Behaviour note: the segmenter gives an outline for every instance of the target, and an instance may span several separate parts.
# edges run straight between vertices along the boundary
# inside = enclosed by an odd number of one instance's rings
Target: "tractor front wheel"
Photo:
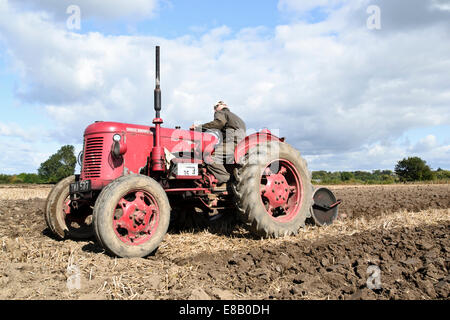
[[[77,205],[75,207],[70,199],[69,192],[69,185],[75,181],[75,176],[72,175],[62,180],[55,185],[47,197],[45,208],[45,220],[48,227],[55,236],[57,238],[61,240],[67,238],[78,239],[76,240],[88,239],[93,236],[93,232],[91,223],[92,215],[92,209],[89,202],[84,200],[77,201]]]
[[[99,243],[110,253],[119,257],[144,257],[154,252],[162,241],[168,229],[170,218],[170,205],[166,194],[162,187],[156,181],[149,177],[141,175],[127,175],[117,179],[105,187],[100,194],[96,202],[93,215],[94,233]]]

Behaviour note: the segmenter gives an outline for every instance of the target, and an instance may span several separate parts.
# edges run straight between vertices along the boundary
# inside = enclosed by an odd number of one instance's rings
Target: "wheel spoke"
[[[129,207],[130,207],[131,203],[125,199],[123,198],[119,200],[118,205],[120,205],[120,206],[124,213]]]
[[[137,209],[138,209],[145,212],[147,210],[147,206],[144,200],[145,198],[144,193],[142,192],[136,192],[135,196],[136,196],[135,200],[133,203],[136,205]]]
[[[144,221],[146,226],[147,226],[147,229],[151,230],[150,222],[151,222],[154,216],[157,209],[156,208],[154,205],[149,205],[151,206],[148,206]]]
[[[260,187],[260,193],[263,197],[266,193],[267,191],[267,185],[265,185],[261,184]]]
[[[123,198],[119,200],[119,204],[121,207],[122,213],[119,218],[115,217],[121,224],[121,228],[122,227],[126,228],[126,226],[130,226],[131,215],[135,210],[136,206],[132,204],[134,203],[128,201]]]
[[[72,201],[68,200],[66,201],[65,202],[63,206],[63,210],[65,215],[70,215],[71,211],[70,202]]]
[[[270,166],[269,166],[265,168],[264,173],[266,176],[270,176],[270,175],[274,174],[271,169]]]

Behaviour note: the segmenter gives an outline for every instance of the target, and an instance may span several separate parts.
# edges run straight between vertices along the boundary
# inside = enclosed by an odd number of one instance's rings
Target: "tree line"
[[[339,171],[335,172],[319,171],[312,171],[312,177],[313,183],[328,184],[358,183],[367,184],[386,184],[412,182],[450,182],[450,171],[439,168],[437,170],[433,170],[428,166],[424,160],[418,157],[409,157],[398,161],[394,169],[395,170],[384,170],[362,171]]]
[[[312,171],[312,177],[313,183],[320,184],[350,184],[354,183],[373,184],[386,184],[421,181],[439,181],[450,182],[450,171],[439,168],[433,171],[422,158],[416,157],[409,157],[403,159],[398,162],[393,170],[353,171],[338,171],[334,172],[322,171]],[[37,174],[33,173],[24,173],[13,175],[0,174],[0,183],[6,184],[23,183],[39,184],[56,183],[66,177],[74,174],[76,163],[76,157],[74,153],[74,147],[70,145],[65,145],[40,165]]]

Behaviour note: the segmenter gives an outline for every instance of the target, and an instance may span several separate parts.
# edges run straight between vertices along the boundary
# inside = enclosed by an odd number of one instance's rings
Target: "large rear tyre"
[[[233,189],[239,214],[247,226],[256,234],[265,237],[276,237],[297,234],[299,229],[304,226],[306,218],[310,216],[310,211],[312,203],[312,193],[311,174],[307,167],[307,164],[298,151],[286,143],[271,142],[256,147],[250,150],[243,166],[235,170]]]
[[[105,187],[100,194],[95,204],[93,217],[94,233],[99,243],[111,254],[120,257],[145,257],[154,252],[162,241],[168,229],[170,218],[170,206],[167,195],[159,183],[149,177],[141,175],[127,175],[117,179]]]
[[[48,227],[56,238],[60,240],[68,238],[79,240],[88,239],[93,236],[93,232],[91,222],[92,209],[88,201],[78,201],[77,207],[74,207],[69,196],[69,185],[75,181],[75,176],[72,175],[58,182],[52,189],[47,198],[45,208],[45,220]]]

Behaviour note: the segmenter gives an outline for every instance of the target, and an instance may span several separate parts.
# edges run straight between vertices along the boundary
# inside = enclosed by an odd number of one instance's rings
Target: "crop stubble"
[[[448,237],[450,226],[450,185],[397,185],[392,186],[340,186],[330,187],[343,202],[340,212],[347,217],[337,221],[333,226],[322,228],[308,225],[298,236],[279,239],[256,239],[238,226],[226,233],[205,229],[169,233],[156,254],[145,259],[116,259],[104,254],[94,241],[56,241],[48,234],[43,217],[43,208],[48,187],[21,189],[0,187],[0,299],[309,299],[448,299],[449,290],[450,242]],[[368,265],[377,265],[381,271],[381,290],[372,290],[366,287]],[[81,288],[69,290],[67,285],[69,263],[77,266],[81,273]],[[10,200],[6,200],[10,191]]]

